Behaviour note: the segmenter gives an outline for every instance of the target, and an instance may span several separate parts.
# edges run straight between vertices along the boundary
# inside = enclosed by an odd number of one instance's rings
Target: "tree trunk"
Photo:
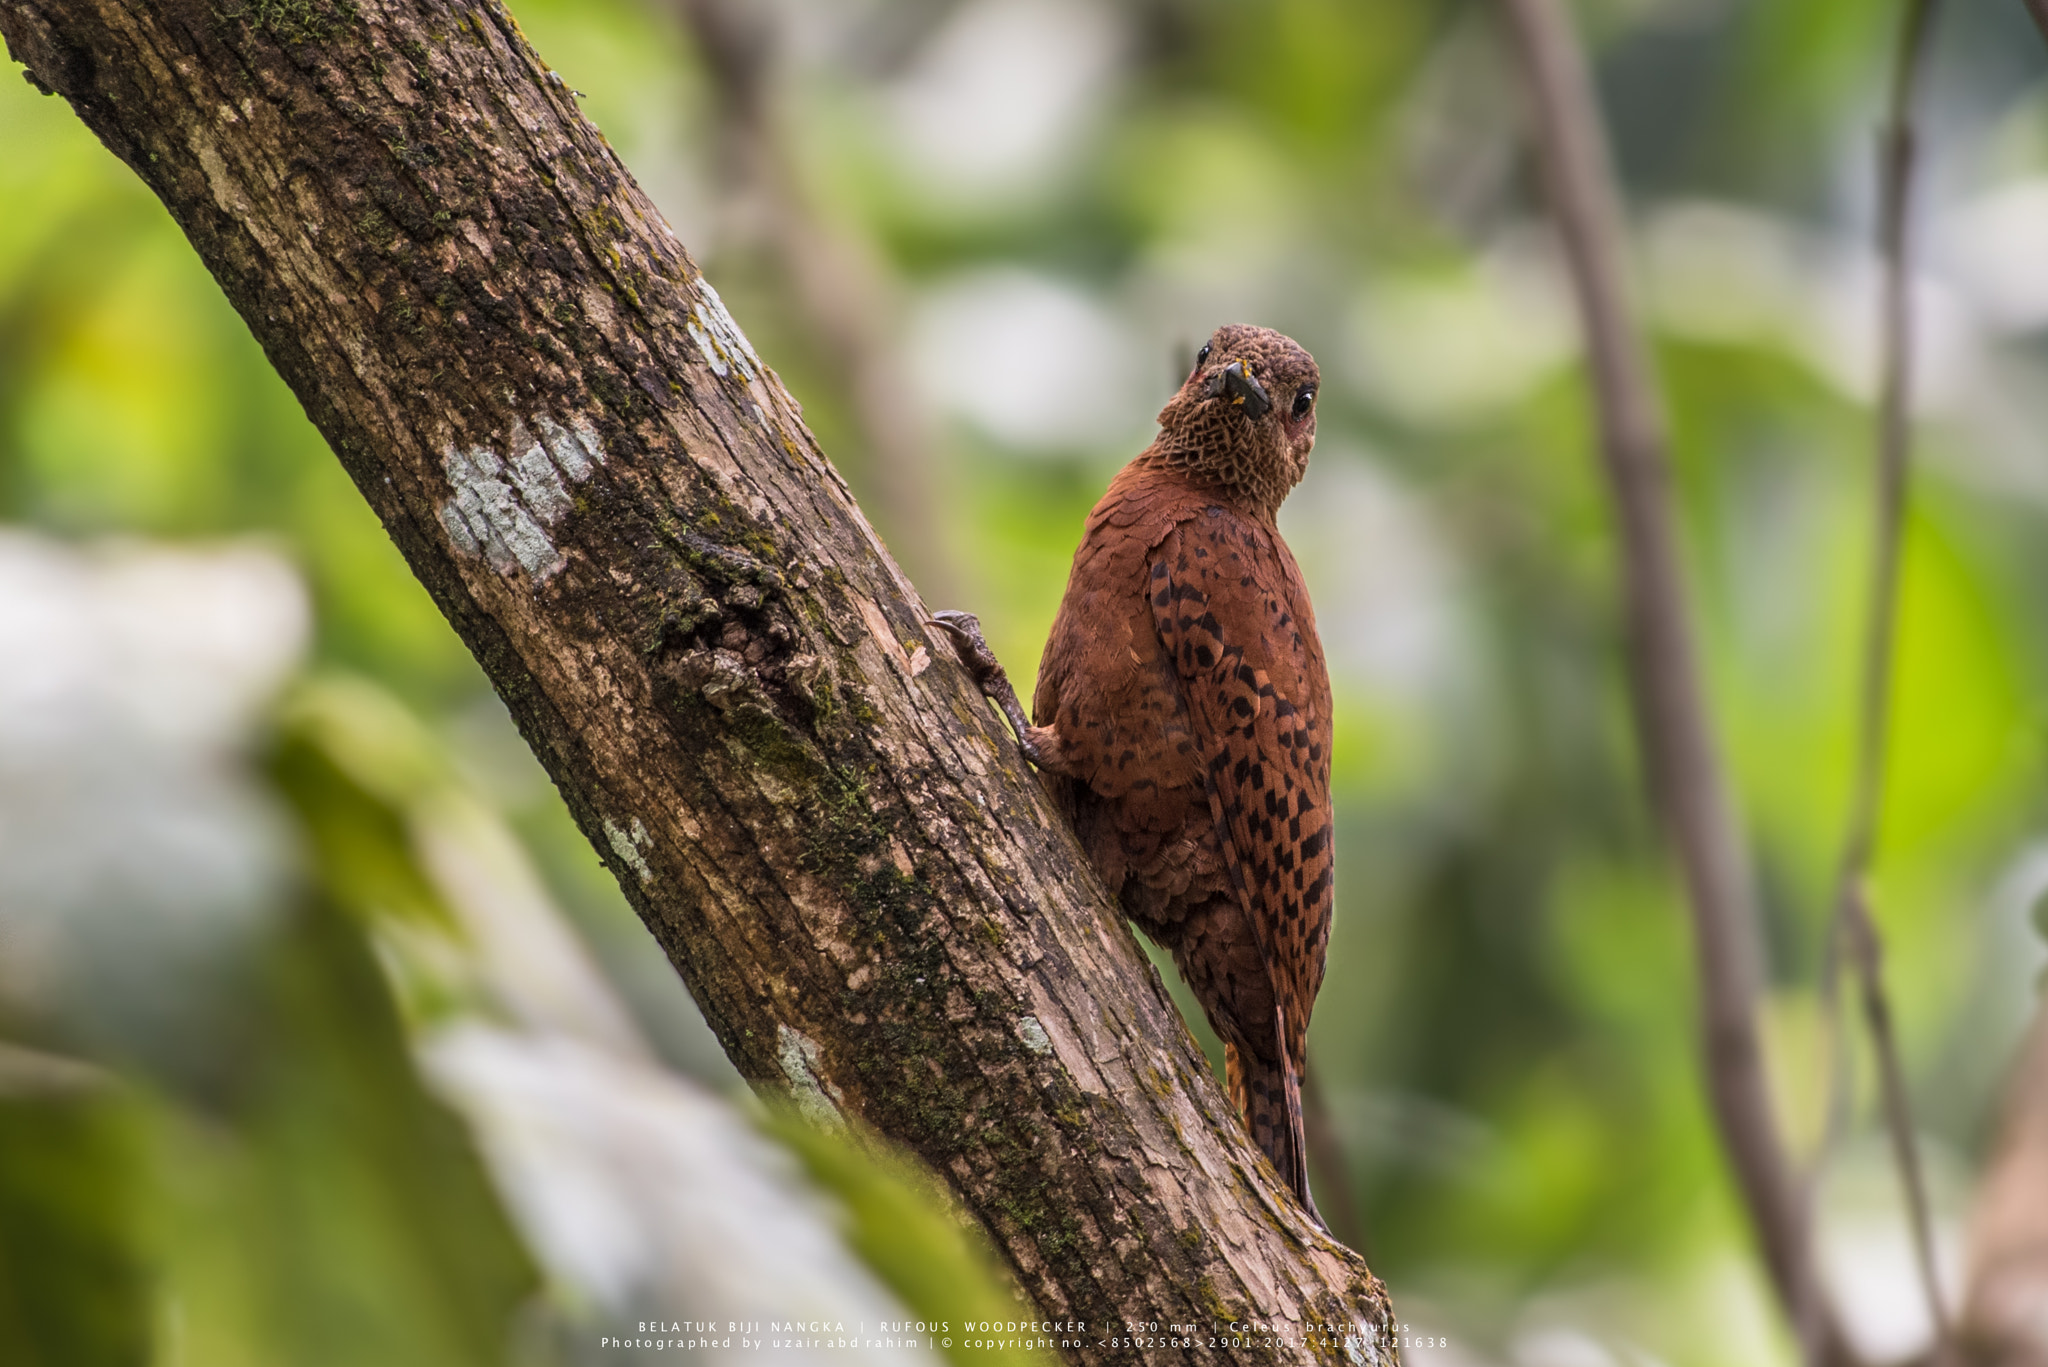
[[[1390,1361],[1398,1355],[1385,1293],[1360,1259],[1316,1231],[1248,1142],[1133,938],[992,714],[924,624],[925,612],[769,373],[649,201],[499,4],[423,0],[0,0],[0,31],[36,86],[61,95],[165,203],[487,674],[745,1076],[820,1115],[853,1114],[919,1153],[980,1217],[1049,1321],[1084,1322],[1077,1361]],[[1216,1344],[1232,1324],[1261,1326],[1238,1346]],[[1196,1348],[1165,1344],[1184,1325]]]

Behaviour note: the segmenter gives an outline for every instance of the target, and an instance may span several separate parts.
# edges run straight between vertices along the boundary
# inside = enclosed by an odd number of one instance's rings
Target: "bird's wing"
[[[1080,781],[1100,797],[1126,803],[1124,817],[1143,823],[1144,790],[1152,792],[1194,780],[1186,720],[1180,713],[1178,680],[1156,635],[1144,588],[1153,550],[1176,524],[1200,508],[1182,484],[1133,467],[1120,474],[1090,515],[1041,662],[1033,703],[1033,721],[1058,731],[1060,773]]]
[[[1320,985],[1333,898],[1332,825],[1329,793],[1331,705],[1327,673],[1303,581],[1290,553],[1276,535],[1226,508],[1211,508],[1180,524],[1154,549],[1149,573],[1154,626],[1177,669],[1227,862],[1244,910],[1255,928],[1284,1024],[1280,1027],[1285,1059],[1297,1071],[1311,1007]]]

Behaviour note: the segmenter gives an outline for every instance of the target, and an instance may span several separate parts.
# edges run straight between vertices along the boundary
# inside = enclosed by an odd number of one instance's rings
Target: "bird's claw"
[[[933,612],[926,625],[941,629],[951,641],[956,655],[984,696],[993,701],[1009,723],[1025,756],[1034,763],[1041,763],[1041,752],[1031,737],[1029,723],[1001,664],[988,643],[975,614],[960,610]]]
[[[987,642],[975,613],[958,610],[935,612],[926,624],[940,628],[947,634],[959,659],[978,685],[985,686],[992,677],[1002,673],[1002,667]]]

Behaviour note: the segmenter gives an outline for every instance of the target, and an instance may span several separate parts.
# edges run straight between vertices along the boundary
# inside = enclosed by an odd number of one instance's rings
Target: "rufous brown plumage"
[[[938,614],[971,670],[1012,721],[1025,754],[1052,776],[1088,854],[1129,917],[1171,953],[1226,1048],[1229,1090],[1252,1136],[1311,1213],[1300,1095],[1306,1029],[1321,982],[1333,900],[1329,681],[1305,582],[1275,523],[1278,507],[1305,472],[1315,434],[1318,369],[1304,348],[1271,329],[1224,326],[1201,350],[1193,371],[1160,414],[1158,439],[1118,474],[1089,517],[1039,672],[1030,725],[969,614]]]

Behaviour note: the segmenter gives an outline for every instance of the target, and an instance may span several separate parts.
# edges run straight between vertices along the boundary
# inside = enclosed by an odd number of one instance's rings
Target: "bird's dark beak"
[[[1228,395],[1233,403],[1242,406],[1250,419],[1255,422],[1264,416],[1273,406],[1267,391],[1246,369],[1242,361],[1234,361],[1211,377],[1206,388],[1209,396]]]

